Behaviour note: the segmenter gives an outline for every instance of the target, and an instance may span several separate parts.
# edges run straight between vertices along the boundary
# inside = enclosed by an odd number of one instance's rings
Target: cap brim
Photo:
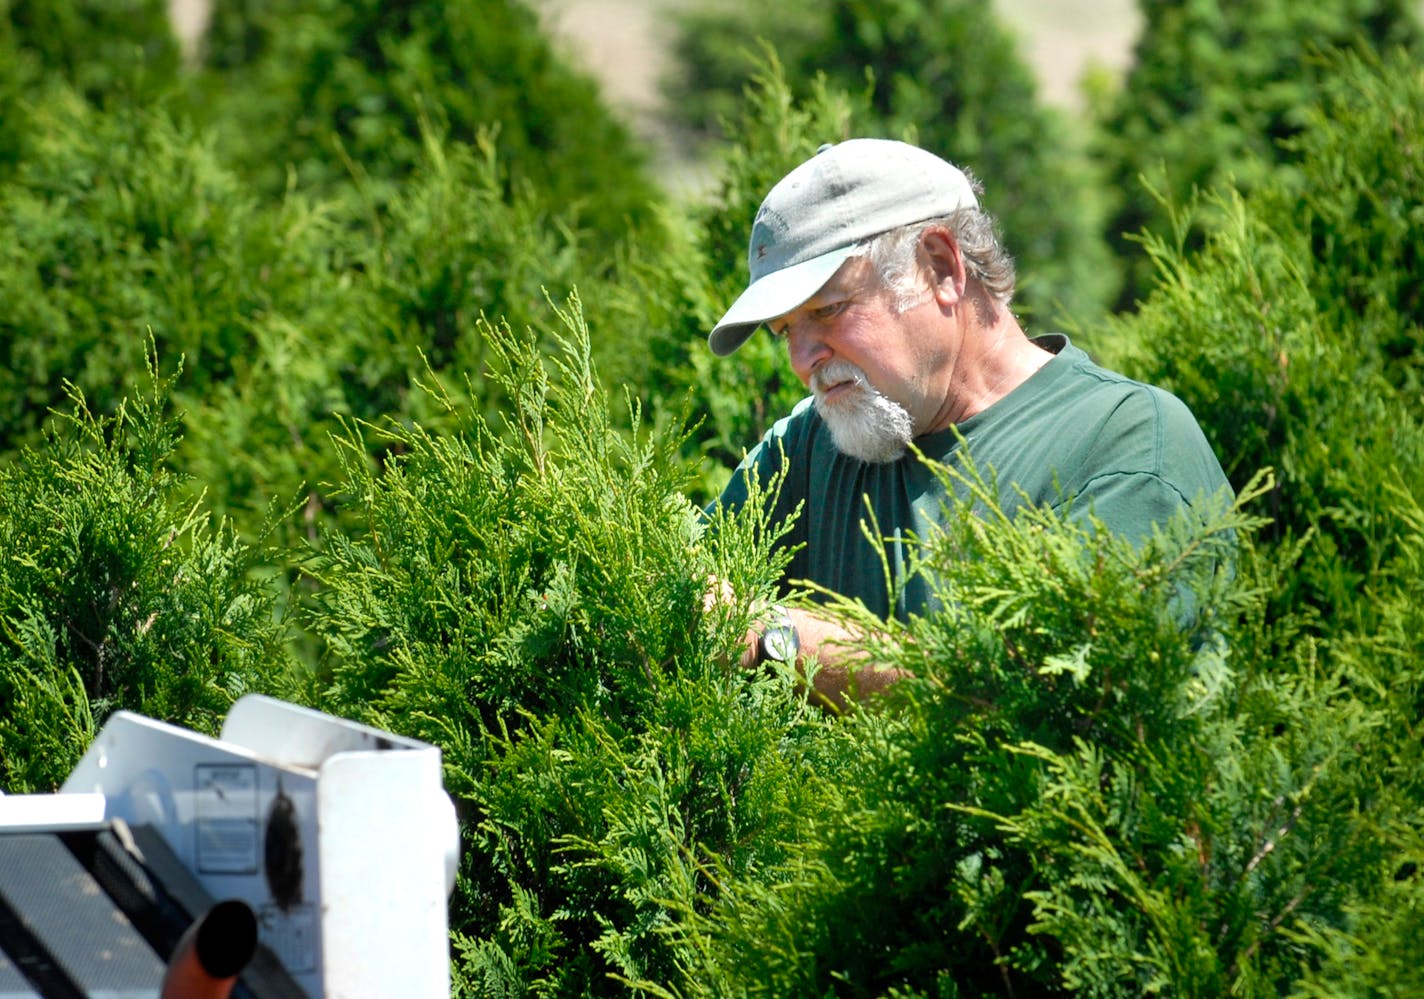
[[[809,299],[832,277],[854,250],[854,246],[845,246],[811,259],[767,274],[752,283],[733,304],[709,334],[708,342],[713,354],[726,357],[740,347],[761,324],[792,311]]]

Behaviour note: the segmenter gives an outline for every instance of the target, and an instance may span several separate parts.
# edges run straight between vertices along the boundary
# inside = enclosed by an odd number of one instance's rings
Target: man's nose
[[[809,385],[812,373],[830,357],[832,352],[824,337],[804,326],[798,326],[789,331],[787,338],[790,363],[797,376],[804,384]]]

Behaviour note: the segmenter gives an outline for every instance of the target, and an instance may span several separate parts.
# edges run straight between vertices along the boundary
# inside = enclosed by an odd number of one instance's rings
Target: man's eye
[[[767,327],[771,336],[777,339],[785,339],[789,332],[789,324],[778,327],[772,326]]]
[[[818,307],[812,311],[812,318],[816,320],[821,321],[832,318],[841,313],[845,308],[847,303],[843,301],[838,301]]]

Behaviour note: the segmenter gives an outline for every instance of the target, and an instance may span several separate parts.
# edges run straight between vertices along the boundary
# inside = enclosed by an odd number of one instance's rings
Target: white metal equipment
[[[453,805],[443,788],[440,751],[436,747],[260,695],[248,695],[233,705],[218,740],[129,712],[115,712],[55,798],[92,802],[101,794],[104,821],[154,829],[211,897],[244,899],[257,914],[261,940],[308,996],[331,999],[380,996],[445,997],[450,993],[446,906],[458,858],[458,829]]]

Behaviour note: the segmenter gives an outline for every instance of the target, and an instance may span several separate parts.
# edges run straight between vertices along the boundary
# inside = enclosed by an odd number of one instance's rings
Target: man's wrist
[[[778,603],[769,607],[757,636],[755,664],[760,665],[770,662],[794,665],[799,655],[801,646],[799,633],[787,609]]]

